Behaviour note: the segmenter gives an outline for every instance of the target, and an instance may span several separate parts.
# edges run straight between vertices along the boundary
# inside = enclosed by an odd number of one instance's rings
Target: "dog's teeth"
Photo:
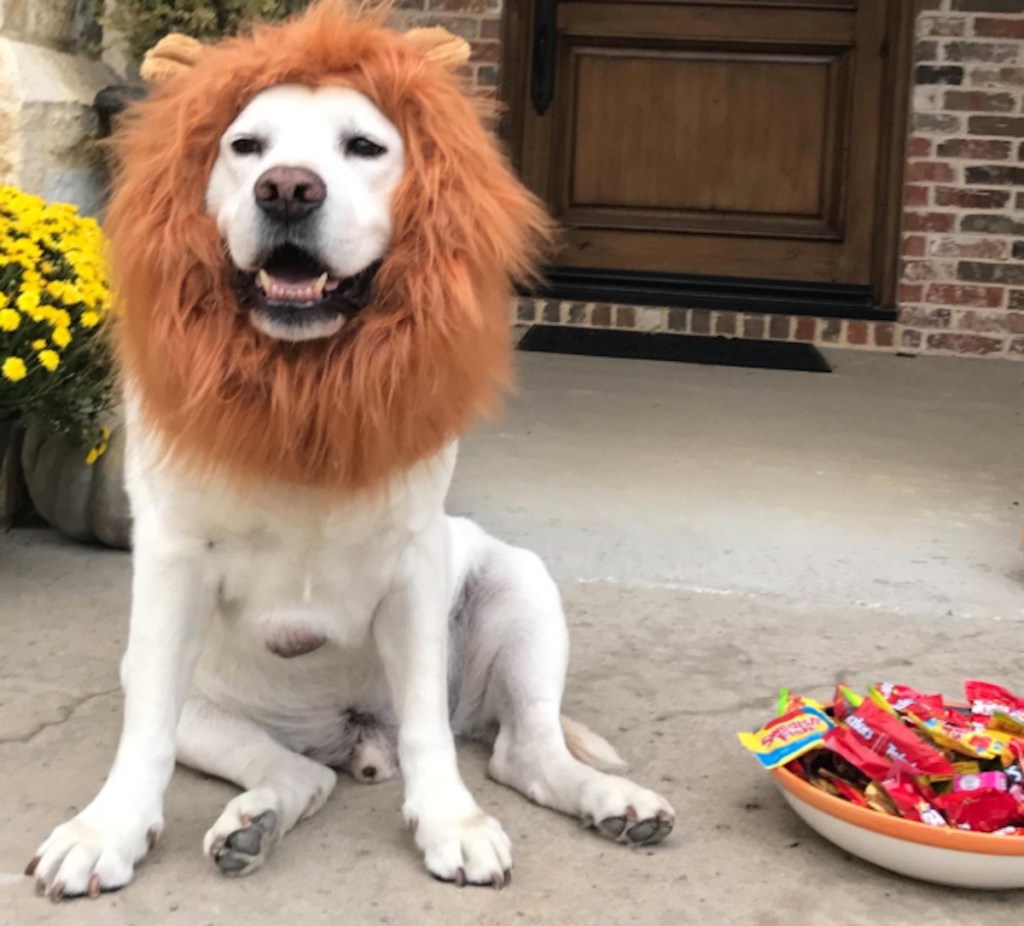
[[[313,288],[315,295],[318,297],[322,296],[325,287],[328,279],[328,273],[324,272],[315,282]]]
[[[264,291],[268,293],[272,287],[272,282],[270,276],[264,269],[260,269],[257,275],[257,279],[260,286]]]

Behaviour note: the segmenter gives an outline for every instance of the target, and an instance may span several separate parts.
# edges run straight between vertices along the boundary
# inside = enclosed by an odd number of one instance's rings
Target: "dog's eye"
[[[378,144],[363,136],[356,136],[348,139],[345,144],[345,151],[349,154],[364,158],[374,158],[378,157],[386,152],[386,148]]]
[[[257,155],[262,153],[263,148],[263,144],[258,138],[252,137],[241,137],[232,141],[230,146],[233,152],[239,155]]]

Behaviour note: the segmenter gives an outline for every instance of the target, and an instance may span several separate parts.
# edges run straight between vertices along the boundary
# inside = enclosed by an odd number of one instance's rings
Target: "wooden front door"
[[[565,233],[555,265],[580,273],[589,270],[805,283],[857,290],[876,308],[893,302],[905,72],[906,1],[900,0],[535,0],[508,5],[504,88],[510,106],[506,135],[526,183],[547,201]]]

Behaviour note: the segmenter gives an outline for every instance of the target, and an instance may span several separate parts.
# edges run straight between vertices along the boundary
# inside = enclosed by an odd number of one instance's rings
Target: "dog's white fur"
[[[593,768],[618,761],[613,748],[585,728],[559,718],[569,643],[557,588],[537,556],[492,539],[470,521],[445,516],[443,505],[456,458],[455,446],[399,475],[379,494],[329,501],[316,491],[270,486],[245,495],[226,480],[195,481],[182,473],[129,401],[127,479],[134,512],[134,573],[129,643],[122,665],[125,708],[123,733],[111,773],[94,801],[42,844],[34,869],[39,888],[56,898],[124,886],[163,826],[162,800],[176,759],[238,784],[242,789],[205,836],[204,849],[228,874],[253,871],[288,830],[323,806],[336,782],[335,766],[348,766],[357,778],[380,781],[401,766],[405,790],[403,811],[430,872],[442,879],[502,885],[512,864],[509,840],[498,822],[481,810],[458,774],[453,735],[495,736],[490,773],[540,804],[580,817],[610,839],[654,842],[670,830],[675,812],[660,795]],[[236,264],[246,268],[257,248],[251,186],[260,171],[273,164],[306,165],[328,181],[331,237],[325,244],[338,273],[355,273],[384,254],[390,229],[389,196],[401,174],[401,140],[388,119],[355,91],[281,87],[256,96],[229,131],[210,182],[208,202]],[[337,143],[345,132],[378,138],[390,153],[382,160],[350,163]],[[260,158],[234,156],[229,141],[240,130],[271,139]],[[295,659],[273,653],[318,644],[324,645]]]

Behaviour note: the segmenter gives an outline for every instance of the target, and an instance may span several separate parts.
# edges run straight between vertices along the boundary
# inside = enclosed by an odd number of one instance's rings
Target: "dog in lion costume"
[[[607,770],[622,763],[607,741],[560,713],[568,655],[567,632],[558,590],[539,558],[443,511],[460,436],[473,419],[493,408],[510,375],[509,309],[514,280],[531,277],[549,229],[544,211],[515,177],[452,70],[464,59],[464,43],[438,29],[403,35],[384,26],[383,17],[324,2],[291,20],[207,47],[176,36],[147,56],[146,70],[160,85],[122,119],[115,140],[118,168],[107,222],[120,311],[115,334],[126,394],[128,437],[127,481],[135,518],[130,636],[121,669],[125,706],[121,739],[110,775],[91,804],[54,830],[28,866],[39,890],[56,900],[124,887],[164,827],[163,798],[176,760],[241,788],[206,834],[203,851],[225,875],[245,875],[262,866],[289,830],[325,805],[341,769],[364,783],[402,773],[404,816],[431,875],[456,884],[504,886],[512,868],[511,844],[500,824],[480,808],[459,775],[454,734],[492,742],[489,774],[539,804],[579,818],[607,839],[636,846],[658,842],[672,830],[675,813],[663,797]]]

